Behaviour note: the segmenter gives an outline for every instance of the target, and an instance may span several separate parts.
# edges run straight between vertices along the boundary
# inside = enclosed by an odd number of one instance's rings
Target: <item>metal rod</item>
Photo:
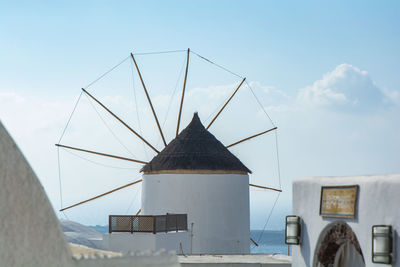
[[[135,59],[132,53],[131,52],[131,57],[134,63],[138,73],[140,79],[145,92],[147,98],[151,108],[153,114],[156,121],[156,123],[163,141],[164,145],[167,146],[162,130],[157,117],[156,113],[154,109],[149,95],[145,85],[139,69]]]
[[[267,187],[262,186],[251,184],[248,185],[250,186],[263,189],[271,190],[279,192],[283,192],[282,191],[281,189],[278,189]]]
[[[250,237],[250,239],[254,245],[258,247],[260,245],[256,242]]]
[[[181,100],[180,105],[179,113],[178,118],[176,133],[176,137],[178,135],[179,131],[181,116],[183,104],[184,99],[185,91],[186,84],[188,71],[189,61],[190,50],[188,47],[187,54],[187,61],[185,74],[183,87]]]
[[[132,219],[131,230],[132,235],[134,231],[133,227],[134,229],[134,222],[135,220],[141,212],[141,209],[138,210],[138,211]]]
[[[109,215],[109,232],[111,235],[112,231],[112,224],[111,215]]]
[[[206,128],[208,130],[209,128],[220,114],[224,109],[236,93],[242,85],[246,79],[247,78],[243,78],[243,79],[239,85],[236,89],[231,96],[223,106],[217,114]]]
[[[117,116],[110,110],[98,100],[88,92],[84,89],[82,88],[83,91],[90,97],[95,101],[109,113],[121,123],[133,133],[139,138],[147,145],[153,150],[157,153],[159,153],[159,151],[155,148],[147,141],[140,135],[135,131],[128,125]]]
[[[227,148],[231,147],[235,145],[239,144],[243,142],[259,136],[269,132],[277,129],[277,127],[275,127],[273,128],[260,133],[254,135],[243,139],[236,142],[225,147]]]
[[[75,207],[88,202],[99,198],[112,193],[114,192],[130,186],[136,184],[143,181],[141,180],[143,179],[139,179],[139,180],[133,182],[117,188],[102,194],[89,199],[78,203],[67,207],[60,210],[61,211],[63,211],[69,209],[73,207]]]
[[[94,154],[102,156],[114,158],[123,160],[130,161],[143,164],[147,164],[148,162],[143,161],[129,158],[122,157],[114,155],[97,152],[89,150],[67,146],[59,144],[54,144],[58,147],[66,148],[68,149],[75,150],[88,153]]]

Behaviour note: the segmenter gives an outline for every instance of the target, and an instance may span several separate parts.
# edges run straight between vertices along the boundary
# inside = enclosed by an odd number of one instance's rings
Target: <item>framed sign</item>
[[[353,185],[349,186],[321,186],[320,212],[320,216],[327,217],[352,218],[355,218],[356,212],[356,208],[358,193],[359,185]]]

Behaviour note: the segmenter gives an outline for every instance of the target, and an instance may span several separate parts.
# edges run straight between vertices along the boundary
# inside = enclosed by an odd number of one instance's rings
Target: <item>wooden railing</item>
[[[128,232],[132,233],[137,232],[151,232],[151,233],[179,231],[187,231],[187,214],[169,214],[165,215],[137,215],[139,216],[131,215],[109,215],[109,233],[116,232]]]

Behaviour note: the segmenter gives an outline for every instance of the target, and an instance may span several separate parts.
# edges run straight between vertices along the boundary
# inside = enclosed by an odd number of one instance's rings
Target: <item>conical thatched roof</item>
[[[251,171],[203,126],[199,118],[197,113],[195,113],[192,120],[188,126],[173,140],[156,156],[147,164],[141,170],[141,172],[148,173],[180,173],[184,172],[189,173],[251,173]]]

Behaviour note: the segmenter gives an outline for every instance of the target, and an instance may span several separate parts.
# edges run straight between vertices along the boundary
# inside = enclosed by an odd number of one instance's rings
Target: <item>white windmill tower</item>
[[[105,235],[102,246],[109,249],[123,251],[142,249],[173,249],[179,252],[198,254],[246,254],[250,252],[250,223],[249,200],[249,186],[280,191],[282,190],[249,184],[248,174],[252,172],[234,155],[227,148],[277,129],[275,127],[248,137],[226,146],[216,139],[208,130],[245,81],[245,77],[240,83],[227,101],[207,126],[203,126],[197,113],[195,113],[191,122],[185,129],[179,132],[180,123],[188,70],[190,50],[188,48],[187,55],[186,69],[175,138],[167,144],[162,131],[155,111],[133,54],[131,56],[136,68],[159,131],[165,147],[159,151],[85,89],[81,90],[126,127],[157,154],[150,162],[117,156],[59,144],[56,146],[68,149],[135,162],[144,165],[141,170],[143,178],[89,199],[64,208],[60,212],[69,209],[143,181],[141,210],[135,215],[127,216],[110,215],[109,223],[110,229],[109,234]]]
[[[249,217],[249,180],[248,173],[252,172],[203,126],[196,112],[191,122],[176,138],[169,143],[167,147],[142,168],[143,175],[142,196],[142,214],[146,215],[165,214],[169,213],[176,214],[186,214],[192,237],[191,252],[195,254],[242,254],[249,253],[250,222]]]

